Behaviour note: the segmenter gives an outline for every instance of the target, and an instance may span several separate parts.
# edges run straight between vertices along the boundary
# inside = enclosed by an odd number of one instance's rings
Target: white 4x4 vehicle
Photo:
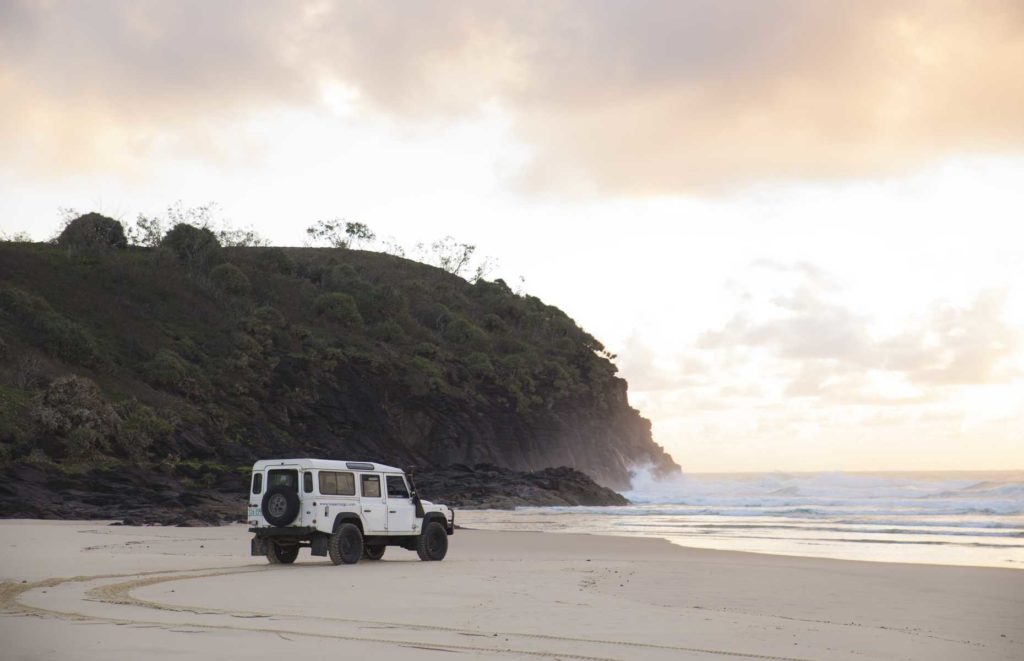
[[[258,460],[253,467],[248,514],[249,531],[255,534],[251,543],[251,555],[265,555],[272,564],[287,564],[295,561],[300,548],[309,547],[313,555],[329,556],[334,564],[354,564],[362,558],[376,560],[382,557],[387,546],[397,546],[416,551],[422,560],[441,560],[446,556],[449,535],[454,533],[454,512],[446,506],[423,501],[417,496],[411,476],[396,468],[376,463],[311,459]]]

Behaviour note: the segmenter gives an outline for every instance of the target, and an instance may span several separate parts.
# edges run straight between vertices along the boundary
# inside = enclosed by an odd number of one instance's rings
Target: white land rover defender
[[[400,469],[376,463],[311,459],[258,460],[253,466],[248,521],[253,537],[251,544],[251,555],[265,555],[271,564],[287,564],[295,561],[300,548],[309,547],[313,556],[328,556],[335,565],[357,563],[361,558],[379,560],[388,545],[417,551],[421,560],[441,560],[446,556],[449,535],[454,533],[454,512],[448,507],[421,500],[416,493],[411,470],[407,474]]]

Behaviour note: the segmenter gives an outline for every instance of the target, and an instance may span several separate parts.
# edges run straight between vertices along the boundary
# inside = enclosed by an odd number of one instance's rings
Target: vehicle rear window
[[[256,473],[253,475],[252,488],[252,494],[258,494],[262,492],[263,477],[263,473]]]
[[[409,498],[409,493],[404,480],[402,476],[392,475],[387,477],[387,492],[389,498]]]
[[[303,491],[306,493],[313,493],[313,476],[311,472],[305,472],[303,475]]]
[[[268,481],[267,479],[268,488],[278,486],[287,486],[298,493],[298,474],[296,470],[282,469],[273,469],[268,472]]]
[[[319,471],[319,489],[321,494],[326,495],[332,495],[355,496],[355,485],[354,474],[349,472]]]
[[[380,477],[377,475],[362,475],[362,497],[381,497],[380,481]]]

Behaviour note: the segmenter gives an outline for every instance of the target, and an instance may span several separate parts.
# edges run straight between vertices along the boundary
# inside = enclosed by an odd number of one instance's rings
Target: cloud
[[[1022,332],[1002,318],[1007,295],[1005,290],[981,291],[967,307],[935,302],[921,317],[898,333],[879,337],[872,330],[874,319],[832,299],[842,295],[842,290],[822,271],[798,265],[786,269],[773,264],[768,267],[796,278],[786,293],[770,297],[768,304],[754,310],[757,300],[749,295],[741,297],[738,311],[723,327],[701,334],[696,346],[705,351],[710,363],[751,361],[756,353],[767,366],[765,375],[785,382],[784,395],[791,397],[817,397],[837,402],[882,404],[921,401],[940,394],[935,389],[951,386],[1002,384],[1021,376],[1012,363],[1021,346]]]
[[[672,391],[705,384],[709,366],[699,355],[689,355],[668,360],[662,358],[639,336],[635,334],[628,338],[618,354],[617,364],[622,374],[628,381],[631,393]]]
[[[254,115],[283,108],[321,108],[324,89],[334,84],[353,89],[361,111],[417,123],[455,120],[478,113],[482,104],[497,103],[510,114],[518,139],[532,147],[534,158],[523,182],[536,187],[582,186],[588,190],[633,194],[702,191],[767,179],[859,176],[905,168],[961,152],[1020,150],[1024,141],[1024,88],[1017,83],[1024,56],[1024,8],[1015,0],[854,2],[664,0],[640,5],[622,0],[541,3],[353,2],[131,2],[54,3],[13,0],[0,6],[0,107],[4,107],[0,128],[7,168],[122,169],[171,143],[201,159],[209,137]]]

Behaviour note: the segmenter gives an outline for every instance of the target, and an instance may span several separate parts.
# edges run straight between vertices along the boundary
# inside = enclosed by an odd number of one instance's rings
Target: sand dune
[[[685,549],[661,541],[594,536],[459,530],[444,563],[422,563],[413,553],[390,548],[383,561],[336,567],[304,554],[293,566],[272,566],[248,555],[248,534],[242,525],[219,528],[112,527],[91,522],[0,521],[0,635],[3,659],[131,659],[161,657],[256,659],[298,655],[419,659],[484,658],[617,659],[1024,659],[1024,573],[1020,570],[849,562]]]

